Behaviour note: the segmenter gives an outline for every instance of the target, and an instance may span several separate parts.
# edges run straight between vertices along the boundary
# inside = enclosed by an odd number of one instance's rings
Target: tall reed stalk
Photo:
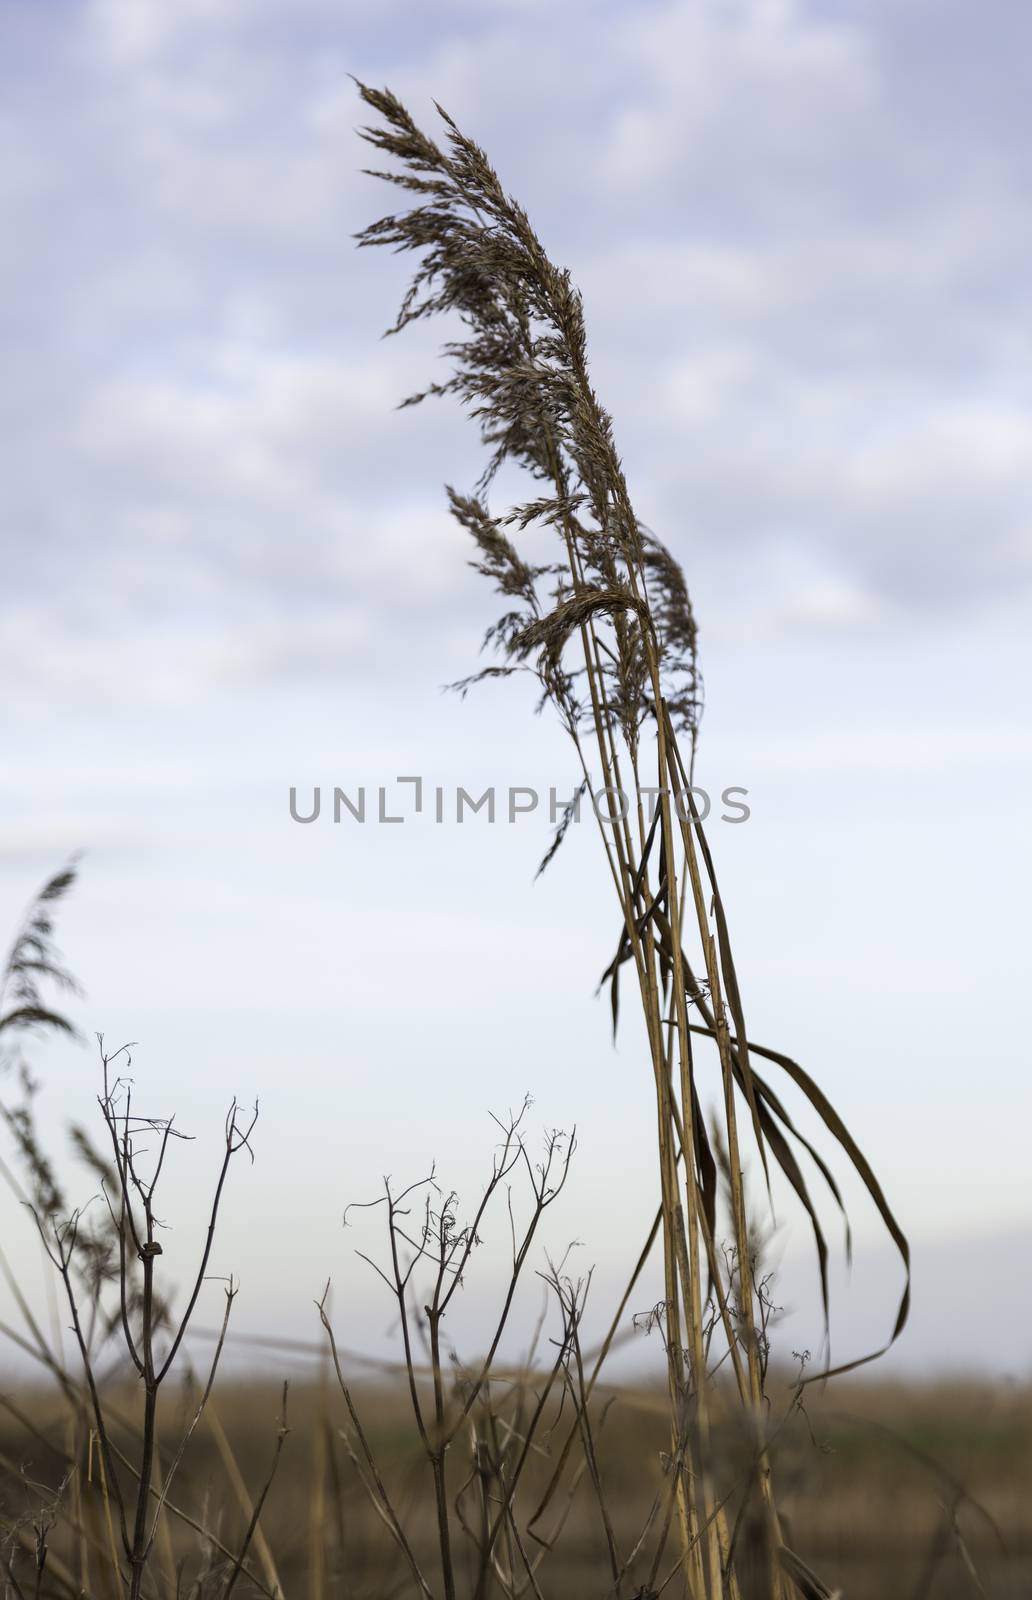
[[[574,743],[584,790],[605,790],[612,821],[599,828],[622,918],[616,954],[607,972],[616,1024],[620,969],[629,962],[637,980],[655,1095],[664,1274],[663,1328],[668,1368],[671,1444],[684,1592],[695,1597],[829,1593],[784,1544],[771,1475],[764,1398],[765,1357],[757,1327],[757,1288],[746,1206],[740,1113],[760,1154],[769,1187],[772,1163],[798,1196],[812,1225],[827,1313],[827,1246],[794,1146],[811,1157],[841,1209],[842,1198],[830,1170],[753,1063],[758,1056],[782,1067],[853,1164],[902,1256],[907,1275],[892,1338],[906,1321],[909,1284],[908,1245],[866,1160],[816,1083],[790,1057],[749,1043],[723,903],[690,783],[701,698],[694,618],[682,570],[635,513],[607,414],[590,384],[583,305],[567,271],[553,266],[520,206],[507,196],[485,155],[438,106],[446,130],[443,149],[419,129],[395,95],[358,84],[362,98],[383,120],[360,135],[400,167],[374,174],[414,195],[412,207],[365,227],[358,243],[416,253],[420,261],[391,333],[436,314],[456,315],[465,334],[444,346],[452,375],[401,403],[454,393],[477,421],[490,460],[473,494],[448,490],[452,512],[476,543],[475,565],[507,599],[508,608],[486,633],[502,659],[468,680],[531,672]],[[734,1518],[713,1436],[728,1397],[712,1378],[714,1326],[720,1328],[750,1446]],[[733,1245],[723,1250],[718,1218],[718,1170],[700,1105],[695,1050],[703,1038],[715,1045],[719,1066]],[[541,492],[498,516],[488,508],[487,489],[505,463],[524,468]],[[512,540],[532,527],[555,532],[555,559],[531,566]],[[748,1510],[758,1531],[747,1571],[740,1526]]]

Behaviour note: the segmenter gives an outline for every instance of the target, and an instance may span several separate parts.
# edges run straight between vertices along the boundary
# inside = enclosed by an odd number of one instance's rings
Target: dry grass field
[[[846,1380],[811,1398],[780,1439],[775,1460],[784,1521],[804,1558],[852,1600],[951,1600],[983,1594],[998,1600],[1023,1600],[1032,1593],[1032,1390],[969,1382],[889,1384]],[[288,1398],[288,1434],[262,1516],[265,1543],[251,1555],[256,1578],[294,1600],[339,1596],[367,1600],[415,1592],[409,1573],[350,1465],[343,1430],[347,1418],[335,1384],[293,1384]],[[282,1396],[274,1383],[229,1380],[199,1430],[175,1502],[234,1551],[242,1541],[274,1454]],[[666,1403],[662,1392],[632,1391],[600,1395],[599,1463],[618,1547],[627,1553],[643,1527],[661,1475]],[[433,1573],[435,1529],[433,1483],[414,1435],[404,1387],[359,1388],[355,1395],[373,1448],[425,1571]],[[0,1421],[0,1505],[6,1523],[19,1515],[45,1499],[44,1484],[56,1489],[65,1471],[68,1415],[62,1401],[36,1390],[19,1396],[20,1421],[8,1410]],[[588,1482],[582,1477],[561,1539],[536,1570],[543,1594],[602,1598],[612,1590],[605,1544]],[[171,1517],[164,1559],[192,1574],[209,1564],[210,1551],[194,1529]],[[53,1550],[54,1574],[78,1574],[82,1552],[58,1539]],[[534,1487],[544,1487],[562,1429],[543,1441]],[[456,1457],[455,1489],[465,1475],[460,1444]],[[237,1594],[263,1592],[244,1578]],[[621,1593],[637,1594],[634,1570]],[[456,1559],[460,1577],[468,1560],[460,1548]],[[190,1411],[184,1394],[179,1419]]]

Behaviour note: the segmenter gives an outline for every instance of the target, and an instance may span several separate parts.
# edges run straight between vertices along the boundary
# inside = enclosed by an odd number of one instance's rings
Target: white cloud
[[[511,713],[530,698],[512,684],[459,709],[436,686],[470,668],[492,604],[444,507],[441,480],[470,485],[480,465],[472,428],[446,406],[391,409],[432,375],[441,327],[383,342],[411,261],[353,249],[352,233],[398,198],[359,174],[363,112],[347,72],[395,87],[431,127],[435,94],[483,145],[586,294],[592,362],[642,516],[683,555],[699,606],[709,702],[702,759],[756,790],[754,819],[719,838],[724,897],[736,900],[762,1032],[814,1058],[836,1099],[891,1095],[901,1133],[885,1181],[929,1227],[955,1204],[934,1153],[903,1134],[933,1073],[942,1122],[970,1116],[972,1059],[1008,1061],[1021,985],[999,987],[1000,943],[956,954],[953,929],[991,921],[1019,960],[1025,735],[1020,724],[1030,566],[1027,46],[1032,22],[1008,3],[749,0],[551,6],[542,50],[540,0],[295,0],[91,0],[79,7],[0,7],[0,167],[7,219],[0,255],[3,594],[0,662],[15,799],[0,833],[0,863],[19,896],[74,843],[98,845],[96,876],[71,909],[69,957],[88,961],[97,1023],[146,1037],[199,1105],[245,1061],[273,1096],[292,1093],[278,1135],[305,1150],[310,1131],[290,1123],[297,1072],[331,1088],[356,1061],[413,1107],[407,1135],[421,1162],[440,1080],[462,1085],[462,1104],[534,1087],[597,1108],[584,1159],[600,1194],[638,1116],[642,1217],[651,1210],[648,1110],[632,1078],[633,1042],[596,1093],[608,1022],[591,998],[614,915],[583,832],[526,901],[540,850],[500,828],[459,846],[448,830],[383,830],[354,838],[286,823],[286,785],[420,770],[441,780],[571,776],[557,731]],[[975,1199],[1022,1157],[1017,1113],[990,1158],[971,1152]],[[419,1005],[384,1010],[384,976],[399,942],[416,964]],[[985,860],[970,887],[941,871],[961,824],[977,827]],[[547,1003],[522,1005],[519,950],[530,949]],[[956,996],[991,993],[994,1003],[965,1029]],[[325,1172],[339,1171],[338,1128],[327,1117]],[[818,776],[830,800],[819,817],[806,802]],[[485,1082],[484,1027],[501,1041]],[[483,1132],[456,1119],[460,1147]],[[192,1038],[201,1015],[218,1044]]]
[[[1008,127],[984,120],[959,161],[952,145],[939,159],[900,89],[900,60],[910,46],[886,11],[825,17],[805,5],[713,2],[695,8],[652,4],[613,16],[587,4],[556,15],[556,45],[542,62],[525,7],[442,5],[405,37],[392,35],[390,77],[427,121],[431,94],[440,95],[485,143],[585,287],[594,364],[647,519],[677,545],[688,517],[694,573],[722,572],[725,544],[767,570],[787,536],[802,556],[790,588],[768,592],[767,624],[836,615],[854,624],[933,602],[959,609],[1027,575],[1025,386],[1014,330],[1024,319],[1029,224],[1007,198],[1016,180]],[[332,5],[306,0],[291,31],[275,3],[123,7],[96,0],[54,53],[38,19],[21,45],[39,79],[60,81],[46,147],[60,155],[19,188],[6,281],[11,301],[48,306],[39,341],[13,341],[6,405],[10,532],[37,541],[14,561],[27,606],[47,592],[63,607],[88,568],[145,608],[162,602],[224,612],[208,629],[213,659],[223,651],[241,591],[259,612],[287,606],[318,628],[318,587],[352,578],[374,611],[423,582],[442,598],[457,584],[454,543],[417,535],[410,559],[388,542],[374,560],[367,504],[395,485],[436,524],[440,479],[473,480],[473,432],[440,407],[397,416],[392,405],[431,374],[437,329],[383,345],[374,337],[392,315],[407,264],[352,250],[351,232],[390,199],[356,172],[366,153],[352,134],[365,115],[343,67],[358,66],[388,24],[360,7],[346,39]],[[6,119],[37,150],[41,98],[15,98]],[[570,75],[577,34],[591,19],[595,47]],[[938,128],[951,108],[924,103],[921,116]]]
[[[789,626],[794,622],[831,629],[851,628],[866,623],[878,617],[882,609],[872,596],[857,585],[845,581],[829,579],[810,583],[799,590],[784,613],[784,620]]]
[[[809,175],[837,158],[839,141],[814,138],[815,127],[832,118],[837,131],[852,129],[858,117],[870,118],[878,106],[878,84],[869,41],[857,26],[815,21],[793,5],[744,4],[685,7],[674,3],[635,13],[615,28],[614,48],[635,73],[631,101],[617,117],[604,147],[603,171],[618,186],[662,200],[672,185],[682,193],[684,178],[718,157],[722,145],[733,166],[746,153],[764,163],[759,177],[765,182],[785,159],[803,163]]]

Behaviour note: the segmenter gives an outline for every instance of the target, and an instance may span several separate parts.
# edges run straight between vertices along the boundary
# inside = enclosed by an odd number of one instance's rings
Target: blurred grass
[[[778,1483],[794,1546],[851,1600],[951,1600],[983,1593],[997,1600],[1027,1600],[1032,1593],[1032,1387],[960,1380],[910,1384],[840,1380],[821,1393],[807,1390],[804,1412],[794,1414],[777,1436]],[[402,1563],[357,1483],[338,1433],[344,1418],[338,1391],[310,1380],[292,1385],[289,1401],[289,1438],[261,1522],[288,1600],[343,1596],[381,1600],[412,1588]],[[669,1438],[665,1396],[660,1388],[611,1390],[598,1452],[618,1542],[627,1551],[642,1528],[661,1477],[660,1456]],[[431,1484],[401,1386],[365,1384],[355,1390],[367,1431],[418,1550],[433,1570],[434,1515]],[[25,1480],[43,1488],[60,1480],[68,1414],[59,1395],[6,1388],[35,1433],[7,1413],[0,1415],[0,1497],[5,1523],[27,1508]],[[281,1403],[281,1388],[274,1381],[228,1379],[215,1398],[216,1411],[251,1496],[256,1495],[269,1472]],[[588,1486],[582,1481],[561,1540],[543,1566],[548,1592],[603,1597],[610,1586],[605,1554]],[[210,1424],[203,1422],[175,1498],[234,1548],[244,1532],[247,1514],[229,1492]],[[177,1556],[197,1553],[197,1535],[175,1521],[170,1525]],[[462,1442],[457,1443],[453,1492],[467,1470]],[[542,1487],[553,1462],[542,1453],[533,1476]],[[190,1408],[189,1392],[183,1388],[182,1414]],[[244,1582],[237,1594],[256,1592]]]

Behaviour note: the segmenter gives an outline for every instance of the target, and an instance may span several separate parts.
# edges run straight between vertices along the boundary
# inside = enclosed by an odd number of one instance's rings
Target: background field
[[[812,1566],[853,1600],[988,1595],[997,1600],[1024,1600],[1032,1590],[1032,1389],[955,1380],[903,1385],[843,1381],[808,1399],[806,1417],[796,1416],[779,1437],[779,1482],[795,1546]],[[322,1382],[293,1382],[288,1403],[289,1434],[261,1522],[287,1597],[383,1597],[412,1590],[403,1566],[353,1476],[338,1431],[345,1419],[340,1395]],[[664,1442],[664,1396],[642,1388],[618,1393],[601,1430],[599,1454],[618,1544],[625,1552],[648,1516]],[[357,1397],[373,1444],[431,1573],[433,1520],[429,1475],[414,1446],[404,1395],[395,1388],[360,1386]],[[39,1483],[58,1481],[66,1415],[50,1396],[30,1391],[17,1399],[37,1435],[6,1414],[0,1422],[3,1509],[6,1516],[25,1493],[15,1480],[22,1468]],[[215,1410],[252,1497],[266,1478],[274,1446],[282,1394],[270,1379],[234,1380],[217,1396]],[[538,1571],[544,1594],[604,1596],[609,1587],[603,1540],[587,1482],[581,1482],[563,1538]],[[204,1422],[176,1498],[180,1506],[207,1520],[229,1547],[238,1545],[249,1519],[242,1504],[225,1503],[225,1463],[209,1423]],[[197,1554],[197,1535],[174,1523],[175,1554]],[[455,1483],[465,1474],[461,1441],[456,1450]],[[206,1504],[206,1493],[214,1487],[220,1502]],[[552,1463],[542,1456],[540,1478]]]

